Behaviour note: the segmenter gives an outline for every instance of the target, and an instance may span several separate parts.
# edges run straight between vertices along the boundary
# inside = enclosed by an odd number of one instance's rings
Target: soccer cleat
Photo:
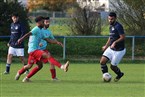
[[[124,73],[121,73],[121,75],[117,75],[115,79],[113,80],[116,82],[118,82],[121,78],[122,77],[124,76]]]
[[[8,74],[10,73],[6,71],[2,74]]]
[[[24,82],[30,82],[32,81],[28,78],[26,77],[21,81]]]
[[[52,78],[52,81],[59,81],[59,79],[57,78]]]
[[[68,70],[69,65],[69,61],[68,60],[64,66],[63,70],[65,71],[63,72],[67,72]]]
[[[15,80],[19,80],[19,79],[21,75],[17,72],[16,77],[15,75]]]
[[[25,71],[24,75],[25,74],[29,74],[29,70]]]

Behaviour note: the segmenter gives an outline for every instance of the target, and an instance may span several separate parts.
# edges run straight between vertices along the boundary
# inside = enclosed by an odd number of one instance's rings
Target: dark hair
[[[110,11],[109,16],[114,17],[116,18],[117,16],[115,12],[111,12]]]
[[[12,16],[19,17],[18,13],[12,13],[13,14],[10,16],[14,17]]]
[[[35,18],[35,22],[38,22],[44,19],[44,17],[42,16],[38,16]]]
[[[45,20],[49,20],[51,18],[49,17],[45,17]]]

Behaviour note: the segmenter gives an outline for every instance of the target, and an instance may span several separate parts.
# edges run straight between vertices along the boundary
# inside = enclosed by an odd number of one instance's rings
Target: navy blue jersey
[[[14,48],[24,48],[24,42],[22,42],[22,43],[18,45],[17,40],[18,42],[18,39],[22,37],[25,33],[23,25],[19,22],[15,22],[17,23],[12,23],[11,26],[11,34],[10,38],[9,45]]]
[[[120,35],[124,34],[124,30],[122,25],[120,23],[116,22],[115,24],[111,25],[110,26],[110,41],[111,39],[110,46],[111,46],[113,42],[120,38]],[[125,47],[125,40],[123,40],[117,43],[116,44],[115,48],[112,49],[115,50],[119,51],[124,49]]]

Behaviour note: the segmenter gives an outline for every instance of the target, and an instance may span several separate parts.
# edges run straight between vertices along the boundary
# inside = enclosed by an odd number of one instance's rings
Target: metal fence
[[[130,43],[131,41],[130,46],[132,47],[128,47],[128,46],[125,48],[131,49],[131,60],[136,60],[136,55],[134,54],[140,50],[136,50],[136,46],[141,45],[142,46],[141,50],[142,48],[142,53],[141,51],[142,57],[141,55],[142,58],[140,59],[144,60],[145,56],[144,57],[145,53],[145,47],[144,49],[145,45],[145,36],[126,36],[126,39],[130,39]],[[92,38],[90,39],[94,38],[98,39],[99,38],[103,39],[101,38],[106,38],[107,40],[108,36],[56,36],[56,38],[62,38],[63,40],[64,47],[63,50],[62,54],[63,56],[64,61],[66,59],[68,55],[66,54],[67,50],[66,48],[67,46],[67,42],[65,42],[69,39],[74,38],[82,39],[80,38],[87,38],[85,39]],[[0,40],[1,39],[9,38],[9,36],[0,36]],[[144,39],[142,40],[144,41],[141,40],[141,42],[138,42],[139,39]],[[80,45],[81,47],[81,44]]]
[[[72,14],[65,12],[61,12],[57,11],[59,12],[55,11],[50,12],[48,11],[38,11],[40,12],[35,11],[37,12],[32,12],[28,13],[28,16],[35,17],[40,15],[44,16],[48,16],[52,18],[67,18],[72,16]],[[101,11],[100,14],[102,19],[107,19],[108,14],[109,13],[105,11]]]
[[[34,12],[28,13],[28,16],[34,17],[42,15],[43,16],[48,16],[52,18],[62,18],[71,17],[65,12],[54,12],[56,11],[50,12],[45,12],[41,11],[43,12],[39,11],[41,12]]]
[[[63,37],[63,42],[64,46],[63,51],[63,59],[66,59],[66,42],[67,38],[108,38],[108,36],[63,36],[62,39]],[[131,38],[132,42],[132,48],[131,46],[132,52],[131,59],[134,60],[135,60],[135,39],[140,38],[140,39],[143,38],[145,39],[145,36],[126,36],[126,38]],[[145,46],[145,41],[144,44]],[[144,43],[140,44],[141,45]],[[144,53],[145,53],[145,52],[144,51]]]

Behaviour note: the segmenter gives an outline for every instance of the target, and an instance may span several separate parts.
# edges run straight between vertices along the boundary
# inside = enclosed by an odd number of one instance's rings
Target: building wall
[[[110,8],[109,4],[110,6],[109,1],[110,0],[99,0],[100,5],[106,4],[105,5],[105,11],[109,12],[107,11],[109,11],[109,6]]]
[[[81,7],[83,8],[86,7],[90,8],[92,11],[95,11],[97,8],[102,6],[103,5],[105,6],[101,8],[103,8],[106,9],[104,10],[108,12],[109,10],[109,0],[76,0],[76,1],[80,6]]]

